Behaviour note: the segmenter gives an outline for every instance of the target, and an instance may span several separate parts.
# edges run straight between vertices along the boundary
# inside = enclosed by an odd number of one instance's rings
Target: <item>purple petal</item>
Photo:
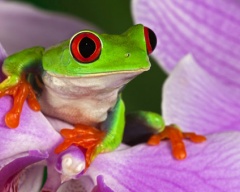
[[[196,144],[186,141],[185,140],[188,156],[185,160],[179,161],[173,158],[168,142],[163,142],[158,146],[152,146],[140,145],[127,149],[99,155],[94,161],[86,173],[94,179],[99,175],[103,175],[105,183],[114,191],[124,192],[133,191],[167,191],[182,192],[203,191],[214,192],[218,191],[227,192],[238,192],[240,188],[239,178],[240,180],[240,150],[239,146],[240,134],[239,132],[228,132],[224,133],[209,135],[206,142],[201,144]]]
[[[2,97],[0,100],[0,133],[1,137],[0,142],[0,178],[2,178],[0,181],[0,189],[9,178],[17,173],[27,166],[38,161],[48,158],[48,155],[52,153],[52,151],[57,144],[61,141],[61,137],[51,126],[44,116],[39,112],[35,112],[30,109],[25,102],[22,113],[19,127],[15,129],[6,128],[4,120],[4,116],[9,109],[12,104],[10,97]]]
[[[60,141],[61,137],[52,127],[43,115],[39,112],[35,112],[30,109],[26,103],[24,105],[21,117],[20,118],[20,125],[15,129],[11,129],[6,127],[4,120],[5,115],[12,105],[12,100],[8,97],[2,97],[0,100],[0,133],[1,137],[0,144],[0,156],[1,158],[0,163],[4,160],[17,154],[22,155],[20,154],[24,152],[38,149],[42,151],[49,151]]]
[[[173,71],[166,82],[163,91],[163,101],[162,108],[163,116],[167,124],[174,123],[180,126],[183,131],[193,131],[203,134],[229,130],[240,130],[240,121],[239,117],[240,105],[240,94],[238,85],[224,84],[208,74],[194,61],[193,57],[189,55],[182,60]]]
[[[155,31],[158,39],[158,44],[156,50],[153,55],[164,67],[169,73],[184,55],[191,53],[199,64],[207,71],[211,74],[226,82],[240,82],[240,65],[238,65],[240,58],[240,3],[238,0],[219,0],[217,4],[214,0],[196,0],[192,1],[178,0],[150,0],[134,0],[132,6],[134,19],[136,23],[142,23]]]
[[[53,45],[59,42],[72,37],[75,33],[83,29],[96,29],[94,26],[84,21],[68,16],[62,14],[50,13],[46,11],[42,11],[35,8],[31,6],[24,4],[9,2],[0,2],[0,21],[1,25],[0,30],[0,41],[5,48],[8,54],[11,54],[22,49],[34,46],[39,45],[46,47]]]

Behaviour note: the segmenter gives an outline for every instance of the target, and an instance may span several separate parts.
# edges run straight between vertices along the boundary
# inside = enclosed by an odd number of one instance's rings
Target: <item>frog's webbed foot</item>
[[[90,164],[96,154],[95,153],[95,152],[97,148],[104,138],[106,133],[96,128],[84,125],[76,125],[74,129],[62,129],[60,132],[64,139],[64,140],[60,145],[59,144],[55,150],[55,153],[59,154],[60,153],[68,148],[72,145],[78,146],[78,147],[86,149],[85,157],[86,159],[86,169]]]
[[[31,85],[24,79],[26,78],[21,78],[20,80],[9,77],[4,81],[1,83],[0,88],[0,97],[7,95],[9,95],[13,96],[13,105],[9,112],[7,113],[5,117],[5,121],[6,125],[10,128],[15,128],[18,126],[21,113],[23,105],[25,100],[27,100],[28,104],[32,110],[36,111],[40,111],[40,106],[35,95],[34,90],[33,90]]]
[[[186,138],[190,140],[195,143],[200,143],[206,141],[206,139],[204,136],[195,134],[196,133],[185,132],[187,133],[182,132],[178,129],[176,125],[168,125],[170,126],[166,126],[164,130],[162,132],[155,134],[151,136],[147,143],[150,145],[155,145],[159,144],[161,140],[165,139],[169,139],[171,143],[172,147],[172,151],[173,155],[176,159],[182,160],[182,159],[186,158],[186,151],[183,139]]]

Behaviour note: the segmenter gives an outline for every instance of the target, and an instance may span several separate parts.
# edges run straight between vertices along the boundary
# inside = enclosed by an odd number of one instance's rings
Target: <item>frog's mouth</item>
[[[67,78],[71,78],[75,79],[73,78],[95,77],[107,76],[117,74],[121,75],[120,74],[124,75],[125,74],[132,74],[136,76],[142,73],[143,72],[147,71],[151,68],[149,67],[146,68],[142,68],[137,70],[127,70],[117,71],[113,71],[98,73],[91,73],[91,74],[89,73],[75,74],[71,76],[69,75],[57,74],[50,71],[46,71],[45,73],[48,73],[50,76],[55,77],[62,78],[60,77],[65,78],[63,77]]]

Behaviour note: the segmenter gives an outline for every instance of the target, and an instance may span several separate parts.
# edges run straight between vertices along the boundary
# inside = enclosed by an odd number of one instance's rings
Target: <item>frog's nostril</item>
[[[144,27],[144,34],[146,42],[147,50],[148,54],[151,54],[155,48],[157,44],[157,38],[155,34],[150,28],[146,27]]]
[[[126,53],[125,56],[126,57],[130,57],[132,55],[130,53]]]

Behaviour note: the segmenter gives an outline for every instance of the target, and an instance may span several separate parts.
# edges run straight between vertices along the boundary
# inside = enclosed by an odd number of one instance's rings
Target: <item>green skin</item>
[[[43,47],[35,47],[21,51],[8,57],[4,62],[3,67],[3,72],[9,77],[0,84],[0,90],[5,90],[17,84],[24,74],[28,74],[32,73],[40,75],[44,74],[46,72],[55,76],[63,76],[68,78],[77,77],[94,77],[98,79],[99,75],[120,74],[126,72],[141,72],[149,69],[150,65],[146,48],[146,44],[142,25],[135,25],[121,35],[98,34],[91,31],[90,32],[98,36],[101,41],[102,45],[101,53],[98,59],[88,64],[79,62],[74,59],[69,49],[69,40],[64,41],[57,45],[45,50]],[[102,152],[111,151],[118,147],[122,140],[125,123],[125,110],[124,103],[121,98],[119,89],[119,95],[115,106],[109,111],[107,119],[101,125],[102,130],[106,131],[106,135],[103,141],[96,149],[94,156]],[[153,113],[144,112],[135,114],[148,126],[156,130],[155,132],[159,132],[163,130],[164,126],[164,122],[160,115]],[[126,59],[126,53],[130,53],[131,56]]]

